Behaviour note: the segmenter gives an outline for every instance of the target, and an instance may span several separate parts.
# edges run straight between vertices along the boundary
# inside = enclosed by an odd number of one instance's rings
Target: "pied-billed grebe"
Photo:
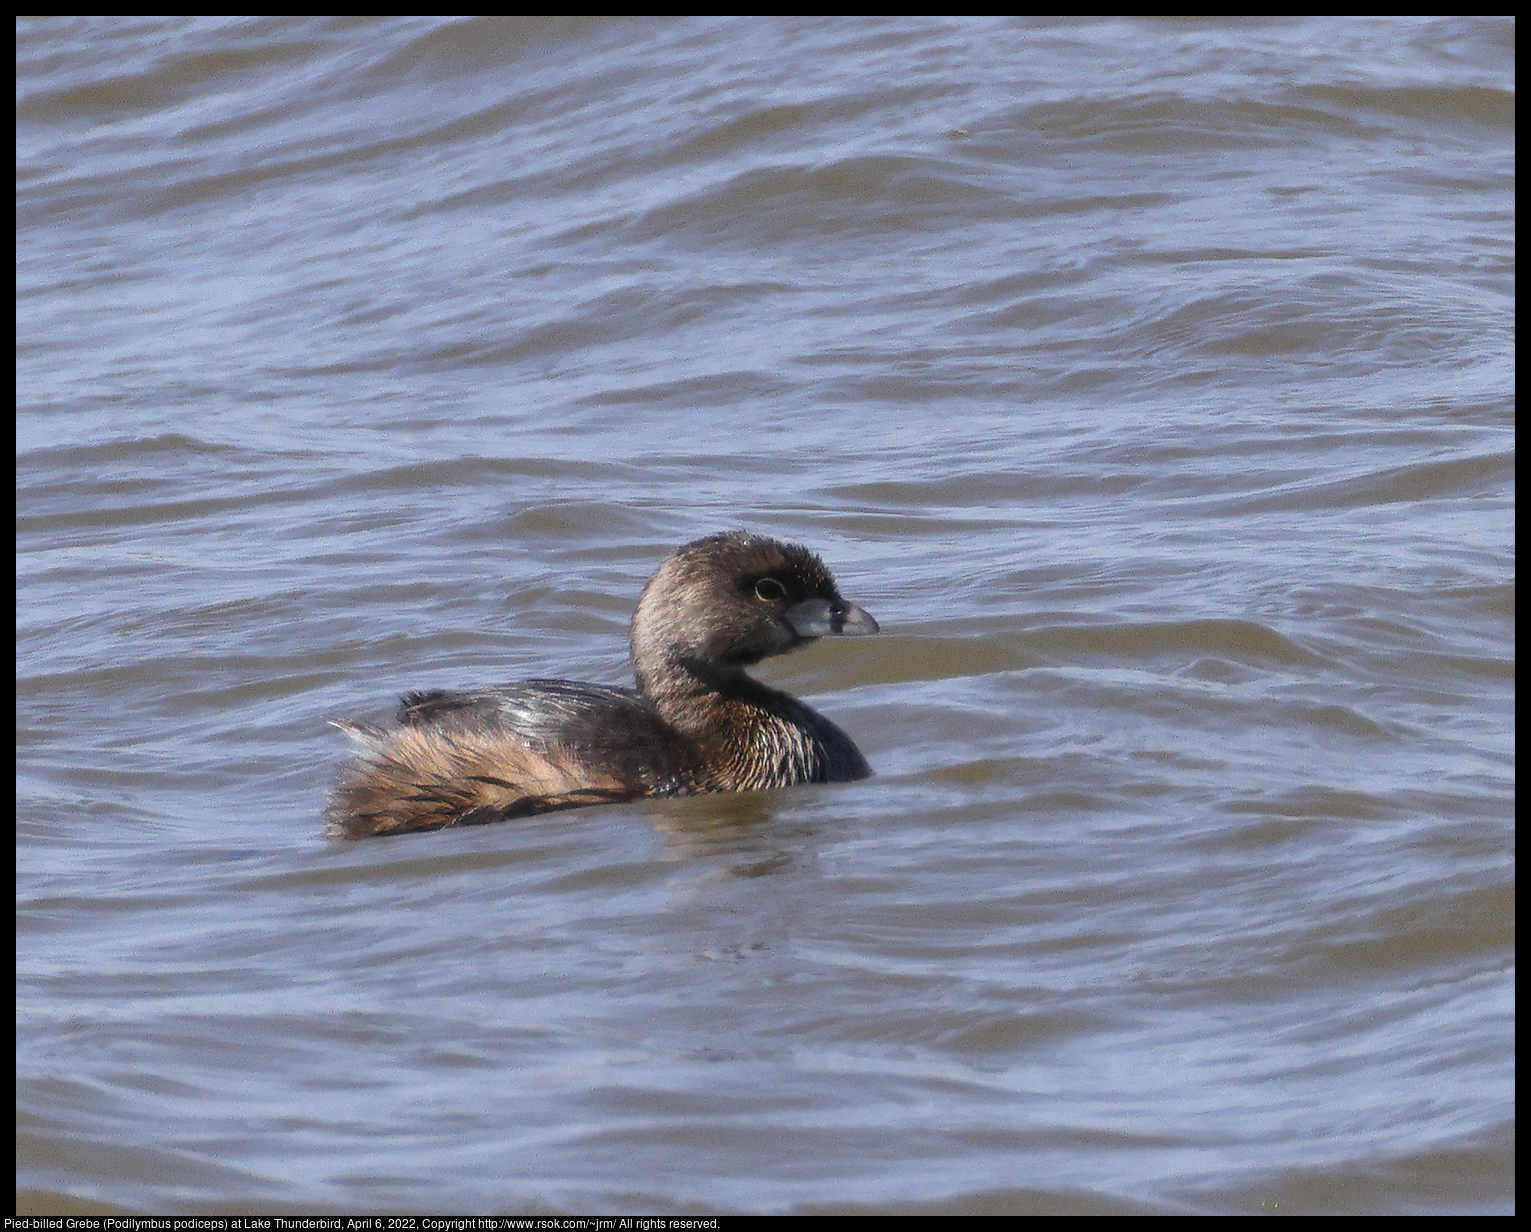
[[[826,636],[876,633],[876,620],[842,598],[827,567],[809,550],[742,531],[704,537],[673,551],[640,596],[630,631],[637,689],[555,680],[534,680],[468,692],[430,691],[405,695],[393,731],[337,722],[365,750],[340,778],[327,811],[333,837],[357,838],[486,823],[563,808],[652,796],[678,796],[862,779],[871,771],[850,737],[802,702],[753,680],[743,668]]]

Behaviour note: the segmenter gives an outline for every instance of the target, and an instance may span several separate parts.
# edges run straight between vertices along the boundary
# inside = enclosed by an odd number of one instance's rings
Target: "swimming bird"
[[[362,749],[341,775],[327,807],[330,835],[359,838],[488,823],[564,808],[653,796],[678,796],[859,780],[872,773],[856,744],[839,727],[800,701],[747,675],[746,667],[825,637],[873,634],[880,626],[867,612],[843,599],[827,566],[807,548],[746,532],[728,532],[697,539],[666,557],[640,596],[629,632],[635,689],[544,678],[468,691],[419,691],[402,697],[393,729],[335,721]]]

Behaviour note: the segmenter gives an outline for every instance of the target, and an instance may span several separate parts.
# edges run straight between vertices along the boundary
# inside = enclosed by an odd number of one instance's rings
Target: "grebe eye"
[[[776,579],[767,577],[757,582],[754,589],[756,597],[767,602],[774,602],[784,597],[786,593],[786,587]]]

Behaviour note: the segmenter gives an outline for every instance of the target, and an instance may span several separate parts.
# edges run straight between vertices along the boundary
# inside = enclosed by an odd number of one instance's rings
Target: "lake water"
[[[20,20],[18,1036],[21,1213],[889,1214],[1509,1214],[1512,1208],[1512,25],[1509,18],[562,18],[73,16]],[[738,526],[809,544],[884,632],[768,663],[760,671],[852,732],[878,773],[866,783],[585,809],[467,830],[344,844],[322,836],[323,797],[347,749],[326,718],[384,716],[402,691],[551,676],[624,683],[626,621],[643,582],[673,545]]]

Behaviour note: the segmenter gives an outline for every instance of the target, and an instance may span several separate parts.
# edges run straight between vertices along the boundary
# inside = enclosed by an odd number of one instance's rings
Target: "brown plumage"
[[[644,589],[632,622],[631,645],[637,689],[539,679],[469,692],[416,692],[403,698],[394,730],[336,722],[363,747],[358,759],[342,773],[327,811],[332,836],[355,838],[487,823],[551,810],[651,796],[676,796],[863,779],[871,770],[851,739],[834,724],[792,697],[752,679],[743,668],[826,636],[876,632],[873,618],[841,597],[827,568],[807,548],[735,531],[699,539],[672,552]]]

